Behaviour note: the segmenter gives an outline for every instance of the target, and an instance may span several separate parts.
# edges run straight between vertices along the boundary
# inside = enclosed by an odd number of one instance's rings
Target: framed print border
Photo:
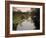
[[[23,36],[27,36],[40,35],[44,35],[45,33],[45,7],[44,3],[40,3],[32,2],[25,2],[13,1],[5,1],[5,37],[14,37]],[[14,4],[25,5],[32,5],[43,6],[43,12],[42,10],[43,14],[43,23],[42,21],[43,25],[42,28],[43,28],[41,33],[29,33],[17,34],[10,34],[10,4]]]

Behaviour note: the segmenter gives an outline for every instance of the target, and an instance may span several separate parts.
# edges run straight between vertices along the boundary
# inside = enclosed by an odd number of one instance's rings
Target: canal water
[[[35,28],[35,26],[33,20],[29,17],[28,19],[24,19],[22,23],[20,24],[18,24],[17,29],[18,30],[34,30]]]

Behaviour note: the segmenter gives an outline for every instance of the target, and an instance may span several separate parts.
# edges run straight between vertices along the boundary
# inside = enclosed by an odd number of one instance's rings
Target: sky
[[[14,12],[15,11],[18,11],[19,10],[23,12],[27,12],[28,11],[29,12],[33,10],[30,8],[22,8],[18,7],[18,8],[13,7]]]

